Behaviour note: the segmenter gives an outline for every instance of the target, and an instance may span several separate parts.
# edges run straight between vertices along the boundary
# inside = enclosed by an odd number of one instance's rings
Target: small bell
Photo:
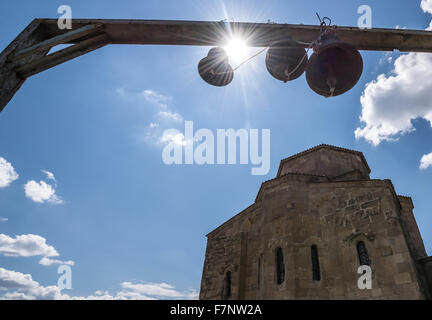
[[[289,37],[284,40],[278,41],[271,45],[266,56],[266,65],[267,69],[272,76],[277,79],[285,82],[296,79],[302,75],[306,68],[308,59],[307,57],[306,50]]]
[[[198,71],[202,79],[211,85],[218,86],[225,86],[229,84],[233,79],[234,74],[232,68],[229,63],[228,57],[224,49],[219,47],[215,47],[209,50],[208,56],[200,60],[198,67]]]
[[[355,47],[342,41],[332,33],[326,33],[321,36],[320,41],[310,58],[306,70],[306,79],[311,89],[317,93],[325,97],[333,97],[344,93],[353,88],[360,78],[363,70],[363,61],[360,53]]]

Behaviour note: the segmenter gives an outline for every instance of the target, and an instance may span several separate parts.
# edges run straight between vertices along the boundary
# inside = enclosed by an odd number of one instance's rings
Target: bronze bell
[[[275,42],[269,49],[266,56],[266,67],[270,74],[277,79],[285,82],[296,79],[302,75],[306,68],[308,59],[307,57],[306,50],[290,38],[288,38],[283,40]]]
[[[317,93],[325,97],[330,97],[342,94],[354,87],[359,80],[361,76],[363,68],[363,61],[360,53],[355,47],[347,43],[341,41],[338,37],[331,33],[325,33],[320,37],[318,45],[314,48],[314,52],[309,59],[306,71],[306,79],[311,89]]]
[[[224,49],[219,47],[215,47],[209,50],[208,55],[199,62],[198,69],[200,75],[203,80],[212,85],[217,86],[225,86],[229,84],[233,79],[234,74],[232,68],[229,63],[228,57]]]

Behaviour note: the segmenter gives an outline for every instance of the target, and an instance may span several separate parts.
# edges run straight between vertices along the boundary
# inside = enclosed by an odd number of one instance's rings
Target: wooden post
[[[36,43],[40,42],[40,35],[36,31],[40,25],[40,22],[33,21],[0,55],[0,112],[4,108],[17,91],[22,85],[26,79],[18,75],[13,69],[15,64],[8,62],[8,56],[15,51],[35,44]],[[46,51],[40,51],[34,54],[35,57],[43,56],[47,52]]]

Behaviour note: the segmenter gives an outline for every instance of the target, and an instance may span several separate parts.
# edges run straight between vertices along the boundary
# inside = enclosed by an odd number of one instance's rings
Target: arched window
[[[281,284],[284,282],[285,276],[285,269],[283,253],[281,248],[279,246],[276,251],[276,278],[277,284]]]
[[[312,269],[312,280],[315,281],[320,281],[320,270],[319,263],[318,250],[316,245],[312,245],[311,248]]]
[[[363,241],[361,241],[357,243],[357,251],[360,264],[361,265],[370,265],[370,263],[369,256],[367,252],[366,247]]]
[[[225,275],[223,290],[223,300],[227,300],[231,295],[231,272],[229,271],[227,271]]]

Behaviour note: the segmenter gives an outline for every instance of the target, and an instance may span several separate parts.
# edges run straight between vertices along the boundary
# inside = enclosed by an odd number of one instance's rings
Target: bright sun
[[[246,59],[248,56],[249,48],[247,45],[246,41],[240,38],[232,38],[224,48],[226,51],[231,62],[239,63]]]

